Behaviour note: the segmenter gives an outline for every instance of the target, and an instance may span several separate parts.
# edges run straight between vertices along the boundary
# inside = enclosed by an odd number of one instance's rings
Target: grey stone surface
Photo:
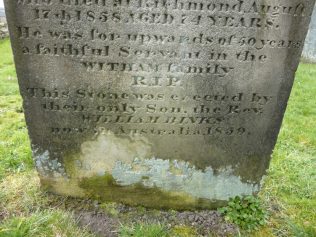
[[[304,61],[316,63],[316,7],[314,7],[314,9],[311,20],[308,32],[306,38],[304,47],[302,55]]]
[[[230,197],[258,193],[268,167],[272,150],[275,144],[300,57],[315,0],[253,0],[249,1],[235,0],[78,0],[5,0],[6,8],[19,82],[35,161],[43,186],[56,193],[82,197],[89,196],[95,198],[156,207],[189,208],[210,208],[224,204]]]

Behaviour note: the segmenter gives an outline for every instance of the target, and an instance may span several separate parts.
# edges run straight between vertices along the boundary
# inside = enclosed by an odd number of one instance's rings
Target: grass
[[[275,236],[316,237],[316,231],[316,108],[315,104],[316,86],[316,65],[306,64],[300,64],[277,144],[274,151],[270,169],[260,196],[270,214],[268,224],[257,232],[251,233],[241,233],[241,236],[270,237]],[[0,45],[0,237],[51,236],[96,236],[77,226],[76,218],[68,211],[51,204],[53,197],[45,194],[39,188],[39,181],[33,167],[29,142],[17,82],[9,40],[1,40]],[[175,228],[169,231],[164,225],[143,224],[122,226],[120,230],[120,237],[133,236],[195,236],[194,231],[182,231],[187,228]],[[106,208],[112,210],[111,206]]]
[[[138,237],[192,237],[197,236],[196,230],[192,228],[185,226],[176,226],[170,230],[169,230],[164,226],[160,224],[147,224],[141,223],[143,224],[136,224],[129,226],[122,226],[119,231],[119,237],[131,237],[129,236]]]
[[[73,220],[67,213],[59,211],[44,211],[40,212],[33,212],[30,216],[26,217],[14,217],[5,221],[0,228],[0,237],[32,237],[36,236],[41,237],[53,236],[68,237],[86,237],[93,236],[86,231],[79,228]]]
[[[122,228],[120,230],[120,236],[123,237],[128,237],[132,236],[137,237],[166,237],[170,236],[167,230],[164,226],[157,224],[152,224],[146,225],[136,224],[138,225],[130,226],[122,226]]]
[[[261,197],[271,206],[276,205],[280,209],[272,212],[274,216],[273,222],[276,222],[273,231],[280,236],[316,236],[316,108],[315,104],[316,84],[316,65],[308,64],[300,64],[293,89],[283,123],[273,155],[272,161],[264,188],[261,193]]]
[[[9,40],[2,40],[0,43],[0,181],[6,173],[15,172],[19,172],[29,170],[34,166],[32,161],[29,141],[22,108],[22,101],[19,93],[14,65]]]

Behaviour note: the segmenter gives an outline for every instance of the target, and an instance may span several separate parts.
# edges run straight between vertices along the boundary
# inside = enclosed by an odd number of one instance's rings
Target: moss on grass
[[[183,226],[176,226],[172,228],[171,232],[171,236],[178,237],[189,237],[198,236],[197,230],[191,227],[186,226],[182,225]]]

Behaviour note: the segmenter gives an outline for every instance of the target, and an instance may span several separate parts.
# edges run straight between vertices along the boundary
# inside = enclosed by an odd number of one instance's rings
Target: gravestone
[[[170,207],[175,209],[212,208],[222,205],[231,197],[258,193],[263,181],[277,137],[300,57],[315,0],[216,0],[212,1],[200,0],[6,0],[5,5],[21,94],[35,162],[43,187],[55,193],[79,197],[86,197],[154,207]]]
[[[313,12],[309,29],[307,34],[303,51],[302,56],[303,60],[307,62],[316,63],[316,7],[314,7],[314,11]]]

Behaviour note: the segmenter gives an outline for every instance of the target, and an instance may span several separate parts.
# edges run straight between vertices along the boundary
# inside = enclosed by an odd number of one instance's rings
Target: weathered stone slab
[[[316,63],[316,7],[314,7],[314,10],[312,16],[311,21],[308,32],[306,38],[302,55],[303,60],[308,62],[315,63]]]
[[[6,0],[6,8],[19,82],[35,161],[43,186],[56,193],[73,196],[97,198],[155,207],[190,208],[208,208],[220,205],[233,196],[250,194],[258,192],[269,163],[272,150],[275,144],[301,53],[315,0],[238,0],[54,0]]]

